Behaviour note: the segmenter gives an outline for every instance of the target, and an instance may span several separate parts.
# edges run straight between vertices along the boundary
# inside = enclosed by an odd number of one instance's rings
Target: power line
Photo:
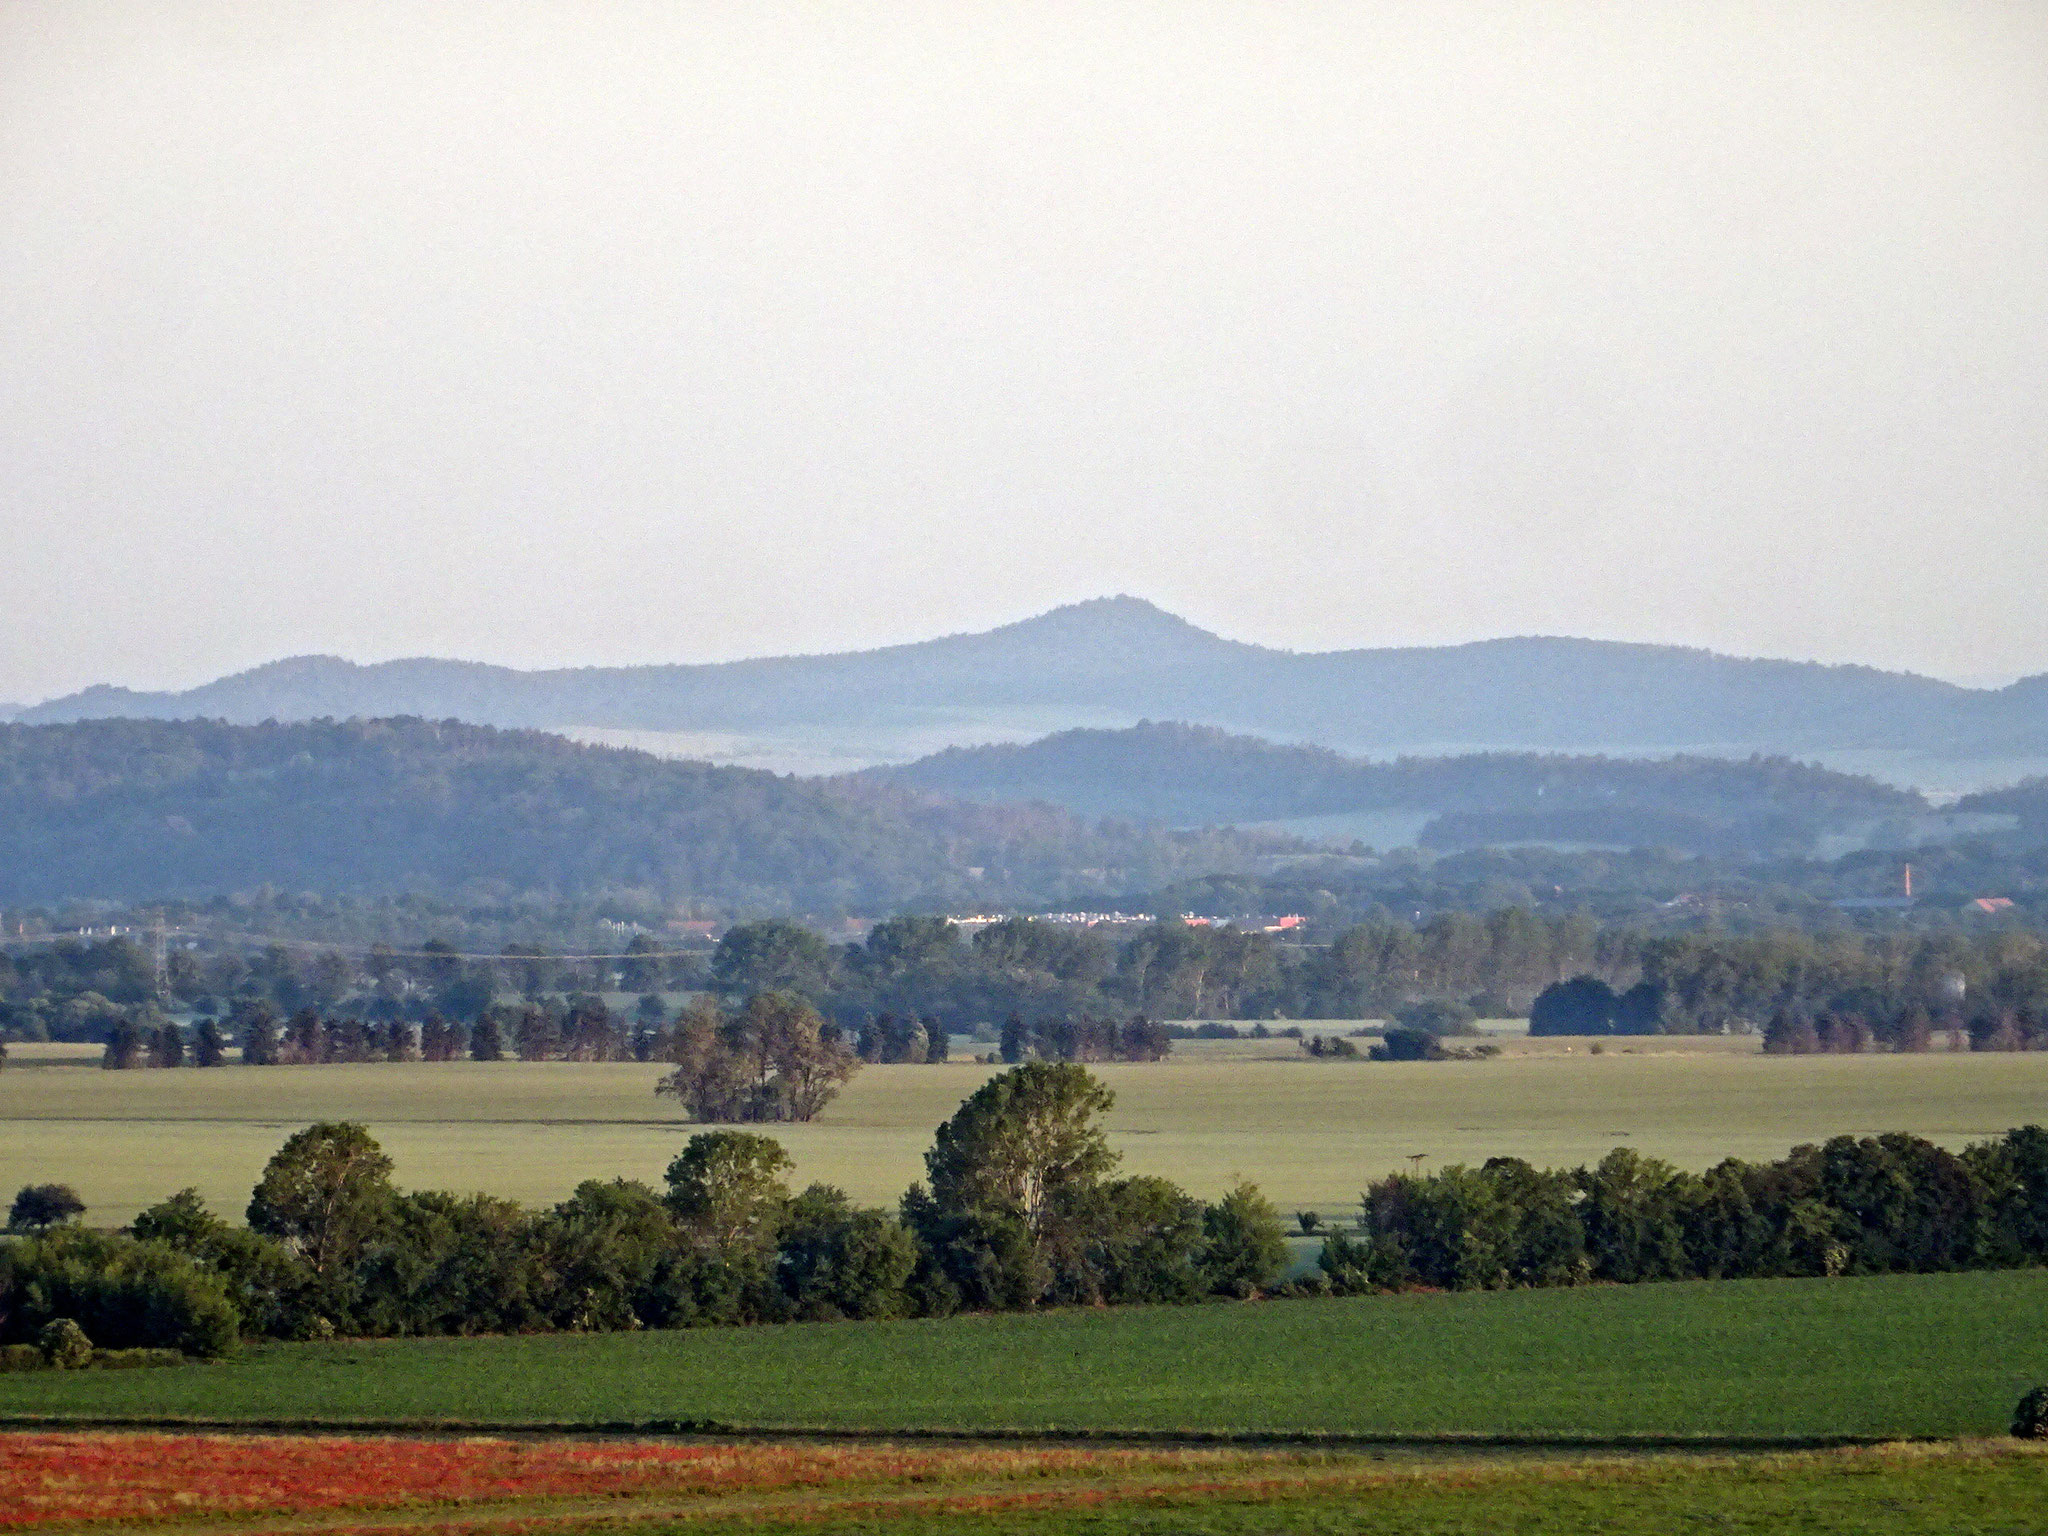
[[[702,956],[706,950],[641,950],[611,953],[563,953],[517,954],[416,949],[394,949],[378,945],[362,946],[230,931],[158,926],[147,929],[157,970],[162,973],[164,940],[171,935],[240,941],[258,946],[321,951],[363,957],[375,955],[403,959],[453,959],[515,963],[539,961],[569,962],[660,959]],[[0,937],[0,943],[9,946],[47,945],[68,940],[75,942],[135,937],[127,932],[115,934],[61,933]]]
[[[611,953],[549,953],[529,954],[494,952],[466,952],[438,949],[399,950],[381,946],[354,946],[324,941],[281,938],[243,933],[215,931],[211,937],[240,939],[250,943],[294,949],[306,949],[366,957],[476,960],[503,963],[528,963],[538,961],[578,962],[584,961],[660,959],[703,956],[704,950],[662,950],[650,949]]]

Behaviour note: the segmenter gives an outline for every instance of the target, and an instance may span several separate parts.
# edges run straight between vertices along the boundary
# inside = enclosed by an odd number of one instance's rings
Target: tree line
[[[1530,1030],[1537,1035],[1677,1034],[1744,1030],[1762,1033],[1766,1050],[1780,1054],[1863,1050],[1922,1051],[1933,1049],[2012,1050],[2048,1048],[2048,942],[2028,931],[2008,930],[1973,940],[1954,935],[1859,940],[1779,933],[1756,936],[1664,937],[1638,946],[1625,988],[1596,973],[1581,973],[1545,989],[1531,1004]]]
[[[695,1135],[668,1168],[661,1190],[631,1180],[587,1181],[556,1207],[533,1212],[492,1196],[395,1189],[391,1161],[360,1125],[322,1122],[294,1134],[268,1163],[237,1226],[185,1189],[143,1212],[124,1234],[77,1226],[78,1203],[25,1190],[15,1209],[23,1240],[0,1246],[0,1343],[32,1341],[57,1318],[71,1318],[101,1347],[174,1347],[202,1357],[229,1352],[241,1337],[401,1336],[694,1326],[817,1319],[945,1315],[956,1311],[1253,1296],[1273,1286],[1288,1260],[1279,1214],[1249,1185],[1204,1203],[1162,1178],[1122,1175],[1097,1119],[1113,1098],[1082,1066],[1032,1062],[989,1080],[936,1133],[921,1181],[893,1212],[861,1208],[829,1185],[789,1189],[790,1158],[771,1137],[724,1128]]]
[[[693,999],[672,1022],[653,1024],[648,1013],[630,1031],[597,997],[484,1011],[466,1028],[434,1014],[419,1026],[322,1015],[309,1008],[283,1022],[261,1001],[244,1002],[230,1019],[243,1065],[256,1066],[471,1060],[659,1061],[671,1066],[656,1091],[674,1096],[695,1119],[723,1123],[812,1119],[863,1064],[874,1062],[940,1064],[950,1059],[950,1040],[939,1020],[883,1014],[852,1031],[826,1019],[794,993],[766,990],[732,1009],[710,994]],[[1137,1015],[1125,1021],[1058,1018],[1026,1022],[1013,1015],[1000,1032],[1000,1059],[1012,1065],[1032,1058],[1053,1061],[1162,1060],[1171,1048],[1172,1034],[1164,1024]],[[226,1066],[227,1038],[212,1018],[200,1020],[191,1037],[175,1022],[140,1023],[123,1018],[112,1028],[100,1064],[108,1070]]]
[[[754,994],[731,1011],[709,996],[696,998],[670,1023],[629,1028],[596,997],[573,999],[565,1006],[545,1004],[485,1009],[467,1028],[432,1014],[423,1026],[328,1016],[306,1009],[283,1022],[260,1000],[244,1002],[230,1019],[246,1066],[473,1060],[657,1061],[672,1064],[656,1091],[676,1096],[690,1115],[704,1121],[810,1120],[868,1058],[943,1062],[947,1055],[945,1038],[883,1021],[856,1038],[825,1020],[807,1002],[787,993]],[[123,1020],[109,1035],[101,1066],[110,1069],[225,1066],[225,1039],[213,1019],[202,1019],[188,1054],[185,1030],[169,1020],[147,1027]],[[914,1053],[890,1056],[900,1041],[915,1038]]]
[[[1953,1153],[1912,1135],[1844,1136],[1797,1148],[1777,1162],[1725,1161],[1697,1176],[1620,1147],[1592,1167],[1539,1171],[1521,1159],[1500,1157],[1427,1175],[1396,1174],[1366,1190],[1355,1232],[1332,1232],[1320,1257],[1321,1286],[1343,1293],[1425,1287],[1459,1290],[1676,1280],[1912,1273],[2027,1266],[2048,1262],[2048,1130],[2031,1125]]]
[[[309,952],[277,946],[251,954],[171,955],[160,1001],[215,1018],[230,1038],[258,1005],[281,1017],[356,1018],[370,1034],[320,1051],[319,1060],[390,1049],[392,1023],[411,1023],[427,1060],[429,1026],[462,1030],[456,1053],[474,1054],[479,1021],[502,1054],[610,1056],[638,1051],[685,990],[736,1002],[771,989],[800,995],[852,1038],[865,1060],[903,1060],[938,1034],[990,1033],[1004,1020],[1386,1018],[1423,1004],[1454,1005],[1499,1018],[1528,1010],[1537,1033],[1711,1033],[1764,1030],[1786,1014],[1789,1040],[1803,1040],[1799,1020],[1862,1019],[1872,1042],[1912,1049],[1923,1010],[1936,1039],[1952,1027],[1967,1041],[2033,1041],[2048,1010],[2048,941],[2028,930],[1867,934],[1854,931],[1661,934],[1512,906],[1486,914],[1442,912],[1419,923],[1384,914],[1307,943],[1287,934],[1170,920],[1112,930],[1017,916],[968,931],[943,917],[908,916],[877,923],[862,943],[834,943],[807,926],[776,920],[738,924],[700,952],[665,951],[649,935],[636,936],[614,961],[569,960],[525,951],[478,959],[431,940],[412,951]],[[16,1038],[107,1039],[123,1017],[162,1036],[150,961],[126,938],[30,948],[0,962],[0,1027]],[[639,1013],[598,1025],[601,993],[640,992]]]
[[[1291,1295],[1952,1271],[2048,1262],[2048,1130],[2030,1125],[1952,1153],[1914,1136],[1838,1137],[1772,1162],[1727,1161],[1694,1175],[1620,1147],[1592,1167],[1540,1171],[1517,1157],[1381,1179],[1366,1188],[1355,1223],[1331,1227],[1304,1211],[1297,1224],[1324,1239],[1314,1271],[1286,1281],[1289,1251],[1278,1213],[1250,1184],[1205,1203],[1160,1177],[1122,1174],[1098,1122],[1113,1097],[1082,1065],[1047,1062],[1017,1066],[983,1083],[934,1134],[924,1174],[893,1211],[861,1208],[832,1186],[789,1187],[790,1158],[773,1138],[724,1127],[694,1136],[668,1167],[661,1190],[631,1180],[587,1181],[556,1206],[534,1212],[493,1196],[397,1190],[391,1161],[360,1125],[321,1122],[293,1135],[267,1165],[237,1226],[185,1189],[145,1210],[124,1233],[80,1227],[81,1204],[64,1186],[32,1186],[15,1199],[12,1242],[0,1245],[0,1344],[29,1343],[67,1319],[100,1349],[166,1348],[215,1357],[245,1338],[297,1339],[660,1328]]]

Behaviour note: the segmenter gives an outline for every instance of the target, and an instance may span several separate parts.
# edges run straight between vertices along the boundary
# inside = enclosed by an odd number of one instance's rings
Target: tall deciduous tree
[[[938,1131],[925,1161],[933,1200],[943,1208],[959,1211],[983,1210],[1015,1215],[1039,1241],[1051,1230],[1059,1199],[1106,1176],[1117,1161],[1094,1117],[1112,1107],[1114,1095],[1085,1068],[1075,1063],[1033,1062],[998,1075],[980,1087]]]
[[[394,1193],[389,1179],[393,1164],[363,1126],[348,1122],[320,1122],[293,1135],[271,1159],[253,1193],[246,1217],[251,1228],[294,1246],[316,1273],[326,1274],[352,1259],[385,1221]]]
[[[714,1131],[693,1136],[665,1173],[669,1191],[665,1201],[684,1232],[705,1249],[724,1254],[762,1249],[772,1244],[790,1196],[784,1177],[794,1166],[784,1149],[772,1138],[740,1131]]]

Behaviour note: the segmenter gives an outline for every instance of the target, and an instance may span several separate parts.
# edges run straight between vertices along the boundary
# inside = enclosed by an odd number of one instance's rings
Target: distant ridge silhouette
[[[233,722],[412,715],[510,727],[709,731],[840,730],[952,721],[973,741],[975,720],[1028,715],[1044,729],[1140,718],[1179,720],[1357,751],[1527,749],[1623,752],[1696,748],[1790,753],[1856,749],[1922,750],[1958,757],[2048,753],[2048,673],[1990,691],[1869,667],[1737,658],[1692,648],[1548,637],[1503,638],[1457,645],[1297,653],[1225,639],[1131,595],[1072,604],[998,628],[858,652],[715,663],[526,671],[480,663],[420,658],[362,665],[323,655],[285,659],[181,692],[139,692],[105,684],[13,712],[27,724],[117,717],[222,719]]]

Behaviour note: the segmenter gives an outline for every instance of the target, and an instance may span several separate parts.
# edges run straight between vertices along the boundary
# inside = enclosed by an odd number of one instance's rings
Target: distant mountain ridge
[[[1581,752],[1698,749],[1790,753],[1852,749],[1932,750],[1958,756],[2048,753],[2048,673],[1990,691],[1868,667],[1736,658],[1680,647],[1558,638],[1495,639],[1459,645],[1295,653],[1222,638],[1133,597],[1111,597],[1072,605],[996,629],[858,652],[699,664],[524,671],[482,663],[416,659],[361,665],[331,657],[292,657],[180,692],[148,693],[103,684],[15,712],[27,724],[119,717],[215,718],[236,722],[409,715],[529,729],[604,728],[656,731],[847,729],[957,719],[969,741],[974,720],[1025,711],[1073,724],[1169,718],[1364,752],[1530,749]]]

